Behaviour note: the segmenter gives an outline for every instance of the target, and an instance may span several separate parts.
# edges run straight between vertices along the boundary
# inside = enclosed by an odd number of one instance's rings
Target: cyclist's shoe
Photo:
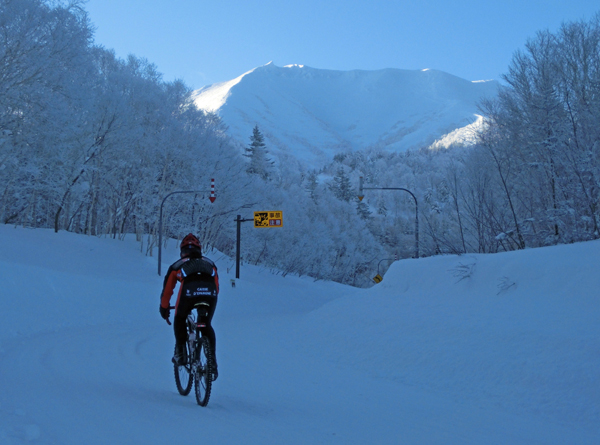
[[[174,355],[172,359],[172,361],[175,365],[180,366],[185,365],[187,361],[187,353],[185,345],[176,345],[175,348]]]
[[[216,361],[213,361],[211,368],[212,370],[212,381],[216,381],[218,377],[218,369]]]

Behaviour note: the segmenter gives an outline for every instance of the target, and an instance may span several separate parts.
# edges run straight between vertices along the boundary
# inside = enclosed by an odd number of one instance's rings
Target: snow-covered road
[[[564,443],[591,444],[600,443],[600,276],[594,272],[600,259],[600,243],[596,242],[496,255],[452,256],[397,262],[381,284],[367,291],[305,278],[276,276],[258,268],[245,266],[235,288],[229,286],[231,262],[218,253],[210,254],[220,268],[222,287],[214,323],[218,337],[219,376],[207,409],[196,405],[194,396],[182,397],[176,392],[171,361],[173,332],[158,315],[158,298],[163,279],[156,274],[156,259],[143,256],[134,240],[119,241],[64,233],[0,226],[0,278],[2,284],[0,323],[0,443],[91,444],[184,442],[286,444],[324,443],[438,444],[533,444]],[[457,281],[456,267],[472,262],[471,276]],[[170,249],[164,257],[175,261],[177,252]]]

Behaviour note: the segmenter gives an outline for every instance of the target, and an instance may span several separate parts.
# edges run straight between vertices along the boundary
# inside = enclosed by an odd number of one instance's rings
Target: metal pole
[[[240,261],[241,253],[240,255],[241,237],[241,223],[243,222],[254,221],[254,219],[241,219],[241,215],[237,215],[237,217],[235,220],[237,224],[237,228],[236,230],[237,234],[236,241],[236,279],[239,279],[240,275]]]
[[[418,207],[418,202],[416,196],[409,190],[405,188],[385,187],[363,187],[363,178],[362,175],[359,179],[359,198],[362,202],[363,196],[363,190],[397,190],[404,191],[410,194],[414,200],[416,209],[415,218],[415,258],[419,258],[419,221],[418,216],[419,212]]]
[[[418,207],[418,202],[416,197],[410,190],[403,188],[387,188],[379,188],[382,190],[399,190],[404,191],[410,194],[414,200],[416,209],[415,214],[415,258],[419,258],[419,221],[418,216],[419,212]]]
[[[236,218],[237,226],[236,251],[236,279],[239,279],[240,275],[240,248],[241,226],[241,215],[237,215],[237,220]]]
[[[207,191],[192,190],[190,191],[175,191],[170,193],[166,195],[162,201],[160,206],[159,217],[159,227],[158,232],[159,230],[158,238],[159,236],[158,255],[158,275],[161,276],[161,270],[162,248],[162,225],[163,207],[166,199],[175,194],[190,193],[194,193],[196,194],[209,192]],[[215,199],[211,199],[211,202],[214,202]],[[214,194],[214,189],[210,191]],[[214,198],[214,196],[210,197]]]
[[[159,219],[159,235],[158,256],[158,274],[160,277],[161,273],[161,268],[162,250],[161,245],[162,247],[162,218],[164,199],[160,206]]]
[[[380,266],[381,262],[386,261],[392,261],[392,262],[396,260],[394,259],[383,259],[379,261],[378,266],[378,273],[380,276]]]
[[[418,216],[419,212],[418,207],[418,203],[416,197],[413,196],[415,200],[416,209],[415,220],[415,252],[416,252],[415,256],[418,260],[419,256],[419,220]]]

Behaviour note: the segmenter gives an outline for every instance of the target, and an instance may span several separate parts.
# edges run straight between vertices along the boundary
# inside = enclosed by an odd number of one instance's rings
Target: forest
[[[363,287],[370,286],[380,263],[384,271],[392,260],[415,257],[415,219],[419,220],[418,255],[490,253],[597,239],[600,235],[600,13],[588,21],[564,23],[556,33],[541,30],[513,55],[497,98],[479,104],[485,125],[475,134],[475,145],[391,153],[370,149],[340,154],[317,170],[308,170],[298,163],[273,161],[257,127],[243,148],[227,136],[225,124],[215,115],[196,109],[190,99],[192,91],[183,81],[166,82],[151,62],[132,55],[122,60],[111,50],[94,43],[93,30],[82,1],[0,0],[0,221],[7,224],[118,238],[135,233],[143,252],[152,256],[158,243],[159,209],[164,204],[163,240],[179,239],[190,231],[198,234],[207,253],[213,248],[234,257],[236,237],[236,215],[251,219],[252,211],[281,210],[284,216],[283,228],[254,230],[249,223],[242,226],[242,261],[263,266],[279,273],[303,275]],[[418,201],[418,211],[410,194],[373,188],[410,189]],[[358,200],[359,177],[364,177],[365,199]],[[211,179],[215,180],[216,202],[209,201]],[[167,196],[177,190],[191,193]]]

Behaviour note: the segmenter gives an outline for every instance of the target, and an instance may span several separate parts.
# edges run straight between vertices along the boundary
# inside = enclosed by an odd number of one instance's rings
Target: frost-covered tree
[[[600,134],[597,123],[600,117],[600,14],[591,20],[564,24],[557,33],[541,32],[527,42],[525,50],[516,53],[504,79],[508,86],[501,91],[497,100],[484,103],[483,110],[488,120],[488,126],[481,139],[496,170],[496,177],[503,191],[511,222],[500,234],[506,239],[513,239],[518,247],[543,245],[599,237],[599,164],[597,155],[600,142]]]
[[[75,1],[63,6],[50,7],[46,2],[35,0],[9,0],[0,3],[0,133],[5,136],[0,140],[0,175],[3,188],[0,197],[0,216],[3,220],[16,222],[26,220],[34,225],[48,223],[51,211],[56,206],[69,161],[64,154],[74,146],[82,132],[80,123],[89,105],[90,74],[92,70],[90,51],[91,32],[86,13],[81,8],[82,2]]]
[[[245,156],[249,157],[249,163],[247,169],[246,168],[247,173],[258,176],[264,180],[268,180],[271,175],[272,160],[268,159],[268,151],[264,141],[264,137],[259,128],[258,125],[254,125],[253,132],[250,138],[250,143],[246,148]]]
[[[337,154],[331,163],[309,172],[291,158],[279,157],[277,167],[267,157],[265,138],[255,126],[245,159],[225,134],[224,127],[216,115],[198,110],[192,103],[190,88],[181,82],[164,82],[152,63],[134,56],[119,60],[112,51],[93,45],[91,29],[81,1],[0,0],[0,220],[4,222],[115,237],[134,232],[149,255],[157,245],[159,205],[174,191],[191,190],[196,192],[172,196],[164,202],[163,236],[166,242],[192,231],[198,233],[206,250],[214,247],[232,257],[235,253],[235,215],[250,217],[253,210],[284,210],[284,226],[279,229],[254,229],[249,225],[242,225],[242,260],[285,274],[297,274],[367,287],[379,262],[397,253],[401,259],[415,255],[415,204],[409,194],[370,190],[359,204],[355,190],[360,175],[370,187],[402,187],[413,191],[419,201],[419,254],[489,252],[598,238],[600,195],[600,29],[598,17],[590,21],[565,24],[557,33],[541,32],[514,56],[498,99],[481,104],[487,120],[477,146],[437,150],[424,148],[395,154],[374,149]],[[216,180],[217,200],[211,204],[207,198],[211,177]]]
[[[48,2],[33,0],[12,0],[0,2],[0,144],[0,216],[3,221],[94,234],[111,234],[115,236],[127,232],[156,234],[157,211],[160,198],[176,189],[208,187],[211,178],[217,179],[224,197],[243,164],[227,141],[218,118],[196,109],[190,101],[190,89],[180,82],[165,83],[152,64],[132,56],[125,60],[117,59],[113,52],[93,46],[89,24],[81,2]],[[188,206],[174,212],[174,218],[188,219],[193,212]],[[243,205],[244,193],[238,193],[231,205]],[[174,224],[167,229],[179,236],[178,230],[190,230]],[[202,213],[205,224],[215,214]],[[213,243],[219,237],[211,230]]]
[[[318,173],[314,170],[310,170],[306,176],[305,181],[305,187],[309,194],[312,199],[316,201],[317,197],[316,193],[318,186]]]
[[[330,186],[331,191],[337,199],[347,202],[350,202],[356,195],[353,190],[350,179],[345,170],[343,166],[339,166],[337,170],[332,183]]]

